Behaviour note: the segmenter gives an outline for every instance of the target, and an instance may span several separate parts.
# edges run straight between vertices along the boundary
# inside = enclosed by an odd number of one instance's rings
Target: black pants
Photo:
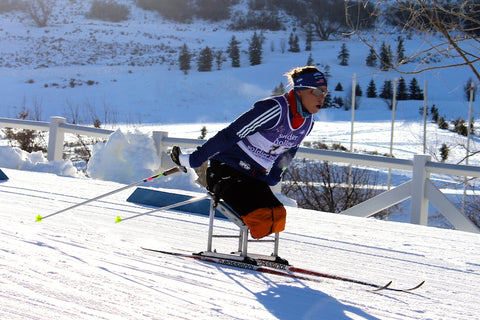
[[[267,183],[246,175],[221,162],[211,159],[209,168],[207,170],[207,189],[212,192],[218,199],[222,199],[234,210],[240,215],[245,215],[259,208],[270,208],[282,205],[273,193]]]

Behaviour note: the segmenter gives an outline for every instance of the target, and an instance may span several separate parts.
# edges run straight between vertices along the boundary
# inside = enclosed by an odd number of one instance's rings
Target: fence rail
[[[0,127],[24,129],[32,130],[45,131],[49,131],[49,136],[47,154],[47,160],[52,161],[61,161],[63,156],[64,137],[65,133],[69,133],[92,136],[102,138],[107,138],[115,131],[109,130],[69,124],[66,123],[66,119],[62,117],[51,117],[49,122],[3,118],[0,118]]]
[[[456,229],[477,233],[480,233],[479,229],[457,209],[455,205],[434,185],[430,179],[431,173],[453,175],[467,177],[480,178],[480,167],[468,165],[457,165],[432,162],[430,156],[421,154],[415,155],[413,160],[390,158],[380,156],[359,154],[327,150],[319,150],[307,148],[298,148],[297,157],[315,160],[319,160],[392,169],[412,171],[412,180],[404,183],[342,212],[342,214],[354,216],[367,217],[407,199],[411,197],[410,214],[410,222],[416,224],[427,225],[428,213],[428,207],[430,202],[445,216]],[[0,118],[0,127],[5,127],[45,131],[49,131],[49,139],[47,157],[48,161],[58,161],[62,160],[65,133],[71,133],[106,138],[114,131],[110,130],[100,129],[90,127],[66,124],[66,119],[61,117],[51,117],[50,122],[35,121]],[[161,163],[161,170],[166,169],[173,165],[167,151],[172,145],[177,145],[183,148],[193,148],[202,144],[205,140],[168,137],[168,132],[153,131],[152,135]]]

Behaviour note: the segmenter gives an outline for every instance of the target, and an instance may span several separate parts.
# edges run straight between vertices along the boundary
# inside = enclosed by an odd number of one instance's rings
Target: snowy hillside
[[[296,266],[382,284],[392,280],[395,287],[410,286],[426,279],[424,286],[411,293],[381,292],[375,293],[367,291],[368,287],[325,279],[320,283],[285,278],[142,251],[139,246],[149,246],[160,249],[201,251],[206,248],[208,217],[169,211],[114,224],[117,214],[125,217],[151,209],[124,201],[131,192],[126,191],[103,200],[35,223],[36,214],[45,215],[124,185],[87,179],[61,177],[51,174],[3,169],[9,180],[0,183],[0,196],[2,200],[0,235],[1,242],[0,319],[263,319],[457,319],[462,320],[477,319],[480,312],[477,295],[480,278],[480,236],[463,232],[327,214],[288,208],[287,230],[281,234],[280,254]],[[219,220],[216,224],[226,232],[236,233],[232,223]],[[234,248],[218,239],[214,243],[215,248],[229,250]],[[258,252],[270,252],[270,247],[265,244],[252,250]]]
[[[247,50],[254,31],[233,31],[226,29],[226,22],[210,24],[200,21],[188,24],[172,23],[161,18],[158,14],[140,9],[130,1],[117,1],[129,5],[130,19],[122,22],[112,23],[85,18],[92,2],[58,0],[48,26],[39,29],[25,13],[15,12],[1,14],[0,53],[0,93],[2,97],[0,117],[16,117],[23,107],[35,111],[35,116],[46,121],[51,115],[64,116],[71,122],[92,124],[92,116],[100,119],[104,125],[159,123],[197,123],[230,122],[256,100],[269,95],[280,83],[287,84],[283,74],[294,67],[306,64],[310,53],[314,63],[324,70],[329,67],[331,96],[345,97],[351,87],[353,73],[357,73],[357,82],[365,93],[369,81],[374,79],[378,92],[385,81],[401,77],[397,72],[382,72],[377,68],[364,66],[368,47],[355,38],[333,41],[314,41],[312,51],[290,52],[284,48],[292,31],[264,31],[263,64],[253,67],[249,66]],[[464,97],[463,87],[471,75],[467,66],[454,69],[440,69],[412,76],[403,76],[408,83],[415,76],[423,89],[424,80],[428,80],[429,108],[434,104],[448,120],[468,116],[468,104]],[[240,42],[241,68],[232,68],[226,55],[220,71],[198,72],[196,61],[199,51],[206,46],[225,53],[232,35]],[[379,98],[367,98],[363,95],[357,115],[357,121],[389,121],[391,116],[386,104]],[[418,110],[424,104],[420,101],[403,101],[398,104],[397,118],[414,121],[422,120]],[[187,76],[180,71],[178,65],[179,49],[186,43],[193,54],[192,67]],[[316,118],[325,121],[350,120],[350,113],[344,111],[324,110]],[[406,55],[414,54],[424,46],[422,36],[405,39]],[[340,66],[337,56],[344,42],[350,52],[349,66]],[[395,49],[397,33],[388,38],[379,38],[389,42]],[[406,71],[415,71],[416,63],[405,65]],[[340,82],[346,91],[334,92],[334,88]],[[443,64],[440,58],[430,66]],[[305,39],[300,31],[302,48]],[[476,106],[474,116],[479,114]]]

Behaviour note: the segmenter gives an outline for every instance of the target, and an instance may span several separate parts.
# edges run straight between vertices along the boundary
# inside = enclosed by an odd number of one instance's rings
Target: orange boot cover
[[[271,208],[261,208],[257,209],[242,217],[242,219],[247,226],[249,227],[252,237],[258,239],[267,236],[272,233],[282,232],[285,228],[286,218],[286,210],[283,205]]]

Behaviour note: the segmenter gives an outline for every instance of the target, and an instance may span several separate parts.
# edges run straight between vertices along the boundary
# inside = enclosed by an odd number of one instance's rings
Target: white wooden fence
[[[108,138],[110,134],[115,131],[76,125],[67,124],[65,118],[61,117],[51,117],[49,122],[35,121],[4,118],[0,118],[0,127],[26,129],[44,131],[49,131],[49,137],[47,153],[47,160],[52,161],[61,161],[63,156],[64,138],[66,133],[70,133],[103,138]]]
[[[469,177],[480,178],[480,167],[465,165],[457,165],[432,162],[430,156],[421,154],[415,155],[413,160],[400,159],[327,150],[320,150],[301,147],[297,153],[297,158],[301,158],[392,169],[412,171],[412,180],[404,183],[342,212],[341,214],[363,217],[367,217],[407,199],[411,197],[410,222],[416,224],[427,225],[429,202],[445,216],[456,229],[477,233],[480,233],[479,229],[467,218],[456,207],[430,180],[430,175],[434,173]],[[52,117],[49,122],[45,122],[0,118],[0,127],[6,127],[49,131],[49,138],[47,159],[51,161],[60,161],[62,158],[65,133],[71,133],[106,138],[114,131],[82,126],[66,124],[66,119],[61,117]],[[177,138],[168,137],[168,132],[154,131],[152,134],[157,152],[161,161],[161,170],[169,168],[172,164],[167,152],[171,146],[177,145],[183,148],[193,148],[202,144],[205,140]]]

